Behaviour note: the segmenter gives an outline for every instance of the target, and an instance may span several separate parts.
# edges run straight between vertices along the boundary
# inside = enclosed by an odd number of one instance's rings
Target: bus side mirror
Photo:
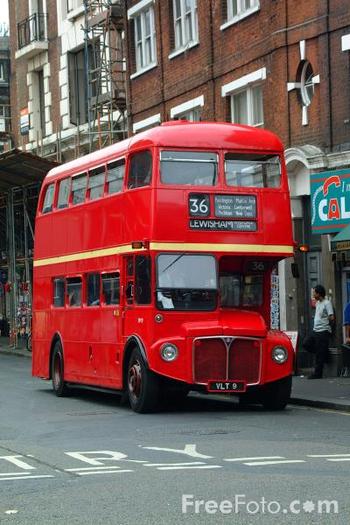
[[[299,267],[297,263],[292,263],[291,266],[291,272],[293,277],[297,279],[298,278],[300,277],[299,271]]]

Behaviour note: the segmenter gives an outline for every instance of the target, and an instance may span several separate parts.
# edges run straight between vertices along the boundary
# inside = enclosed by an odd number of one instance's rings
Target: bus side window
[[[71,183],[71,179],[69,178],[65,178],[59,182],[59,188],[57,206],[58,209],[62,209],[68,207],[70,189]]]
[[[143,304],[143,305],[151,303],[151,260],[149,256],[139,255],[141,256],[136,256],[136,261],[135,268],[136,266],[135,279],[135,299],[137,304]]]
[[[131,158],[129,169],[128,182],[128,188],[136,188],[145,186],[149,185],[151,181],[152,169],[152,156],[150,151],[145,151],[134,154]]]
[[[124,177],[125,171],[125,159],[107,164],[107,193],[110,194],[121,192],[123,184]]]
[[[108,305],[115,304],[120,304],[120,277],[119,272],[112,272],[114,273],[102,274],[102,290],[103,300],[104,304]]]
[[[53,278],[53,305],[56,307],[62,307],[64,306],[65,294],[65,282],[64,278],[57,277],[59,278]]]
[[[89,194],[89,199],[92,200],[102,197],[104,193],[105,173],[105,167],[104,166],[97,168],[90,171],[89,176],[88,186]]]
[[[52,211],[54,198],[54,192],[55,186],[53,182],[52,184],[48,185],[46,189],[45,196],[42,209],[42,213],[47,213],[51,211]]]
[[[86,174],[82,174],[82,175],[77,176],[72,179],[72,188],[71,192],[72,196],[71,201],[73,205],[78,204],[79,204],[85,201],[86,191],[87,176]]]
[[[72,278],[67,278],[66,282],[67,286],[68,306],[73,307],[81,306],[82,302],[82,281],[80,277],[74,277]]]
[[[87,305],[90,306],[96,306],[100,304],[100,274],[96,273],[92,274],[88,274],[86,282],[87,288]]]

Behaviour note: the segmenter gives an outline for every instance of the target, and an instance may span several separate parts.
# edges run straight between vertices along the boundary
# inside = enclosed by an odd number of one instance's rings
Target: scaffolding
[[[125,30],[125,0],[84,0],[84,6],[85,22],[84,26],[85,62],[88,108],[88,140],[90,151],[106,146],[127,136],[126,69]]]

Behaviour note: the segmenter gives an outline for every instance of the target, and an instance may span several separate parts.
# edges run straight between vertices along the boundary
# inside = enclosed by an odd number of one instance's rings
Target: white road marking
[[[149,467],[158,467],[165,466],[163,467],[170,466],[183,466],[190,465],[188,466],[195,465],[205,465],[205,463],[203,462],[192,462],[178,463],[174,462],[176,463],[149,463],[144,465],[144,466]]]
[[[195,469],[211,469],[222,468],[222,466],[218,465],[200,465],[198,466],[175,466],[169,467],[157,467],[157,470],[176,470]]]
[[[286,459],[282,456],[266,456],[264,457],[248,457],[230,458],[224,459],[224,461],[229,462],[249,461],[258,460],[269,460]]]
[[[13,514],[17,514],[18,512],[18,510],[14,509],[9,510],[5,511],[5,514],[9,515]]]
[[[28,475],[30,476],[11,477],[8,478],[4,477],[0,477],[0,481],[17,480],[37,479],[42,478],[53,478],[56,476],[50,475]]]
[[[252,462],[244,463],[244,465],[252,466],[256,466],[273,465],[280,464],[299,463],[304,463],[307,461],[303,460],[280,460],[278,461],[266,461]]]
[[[76,473],[80,476],[90,475],[101,474],[111,474],[118,473],[135,472],[132,470],[110,470],[106,471],[98,471],[82,472],[78,472]]]
[[[101,450],[96,450],[98,451],[93,451],[65,452],[65,454],[70,456],[77,460],[82,461],[89,464],[93,466],[103,466],[105,461],[118,461],[127,458],[126,454],[117,451]],[[89,457],[86,455],[92,455],[96,454],[103,455],[102,457],[97,457],[95,458]]]
[[[2,459],[11,463],[24,470],[34,470],[37,468],[32,466],[20,459],[18,458],[23,458],[23,456],[21,455],[14,455],[10,456],[0,456],[0,460]]]
[[[196,444],[186,444],[184,449],[177,449],[158,447],[141,446],[141,448],[151,450],[170,452],[173,452],[190,456],[191,457],[205,459],[209,459],[213,458],[213,456],[205,455],[197,452],[196,449]]]
[[[98,471],[116,469],[121,468],[117,466],[100,466],[98,467],[87,467],[75,468],[65,469],[65,471],[70,472],[89,471],[100,470]]]

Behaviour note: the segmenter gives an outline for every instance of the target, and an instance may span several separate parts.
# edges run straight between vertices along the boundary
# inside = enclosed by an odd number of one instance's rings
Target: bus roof
[[[111,161],[125,154],[129,151],[155,146],[164,147],[182,148],[186,147],[204,149],[208,150],[213,149],[268,151],[278,152],[283,150],[282,142],[275,134],[267,130],[248,126],[230,123],[206,122],[192,122],[182,120],[165,122],[158,126],[137,134],[137,135],[54,168],[48,173],[47,178],[55,178],[68,173],[72,173],[87,169],[92,166],[96,166],[107,161]]]

